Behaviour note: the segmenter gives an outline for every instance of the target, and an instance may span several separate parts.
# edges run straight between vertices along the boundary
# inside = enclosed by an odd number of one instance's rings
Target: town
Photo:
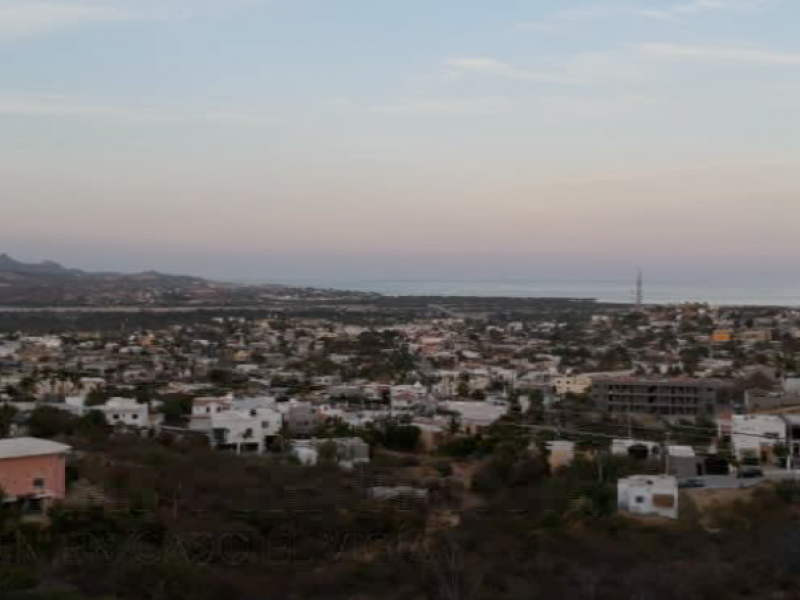
[[[297,580],[297,552],[334,570],[344,563],[386,571],[377,557],[423,556],[424,571],[459,579],[455,586],[473,585],[466,565],[440,564],[453,542],[447,535],[498,537],[480,528],[524,527],[532,531],[611,526],[685,534],[687,529],[711,536],[768,510],[783,498],[789,511],[797,498],[795,484],[800,454],[800,310],[764,307],[713,307],[704,303],[615,305],[573,300],[446,299],[379,299],[354,311],[348,302],[329,298],[325,308],[298,303],[296,309],[104,312],[12,311],[0,319],[0,480],[6,533],[23,527],[58,533],[114,532],[118,551],[124,534],[156,527],[160,532],[146,547],[164,549],[166,536],[194,530],[256,536],[274,559],[271,533],[290,522],[295,529],[283,587]],[[74,566],[53,576],[76,594],[95,590],[132,598],[129,577],[166,584],[159,573],[124,554],[125,567],[111,579],[98,573],[97,539]],[[171,571],[172,597],[203,598],[202,579]],[[591,598],[611,597],[612,581],[595,571]],[[259,578],[249,571],[231,588],[242,598]],[[53,560],[64,560],[72,545],[46,544]],[[413,577],[404,582],[397,568],[398,591],[420,595]],[[333,547],[317,547],[314,538],[344,533]],[[257,556],[248,536],[236,556]],[[8,591],[26,590],[26,578],[11,578]],[[209,551],[214,569],[221,569],[226,557]]]

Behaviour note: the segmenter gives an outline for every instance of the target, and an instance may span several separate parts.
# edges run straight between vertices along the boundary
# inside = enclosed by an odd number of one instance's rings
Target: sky
[[[230,279],[269,280],[545,277],[579,278],[629,276],[640,266],[655,278],[800,278],[797,236],[800,212],[800,1],[787,0],[0,0],[0,250],[24,260],[54,259],[79,268],[132,271],[150,268]]]

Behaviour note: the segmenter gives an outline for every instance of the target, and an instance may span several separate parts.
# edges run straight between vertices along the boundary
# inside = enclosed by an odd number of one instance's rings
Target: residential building
[[[451,401],[442,403],[442,408],[456,413],[458,421],[460,422],[460,428],[463,433],[474,435],[482,432],[508,412],[508,406],[504,406],[496,405],[481,401]]]
[[[673,519],[678,519],[678,486],[676,477],[665,475],[637,475],[618,480],[618,509],[635,515],[650,516],[658,516]]]
[[[592,397],[599,409],[612,413],[634,413],[667,416],[712,416],[729,405],[732,399],[733,387],[731,383],[715,379],[626,377],[628,378],[602,378],[594,381],[592,389]]]
[[[245,453],[263,453],[272,441],[280,434],[284,416],[277,410],[270,408],[252,408],[250,409],[235,409],[212,414],[209,420],[209,430],[211,444],[218,449],[234,451],[238,454]]]
[[[70,446],[39,438],[22,437],[0,440],[0,487],[4,495],[3,501],[7,503],[18,503],[27,509],[34,510],[44,509],[54,501],[64,499],[66,492],[66,456],[71,450]]]
[[[782,417],[773,415],[732,415],[731,420],[731,442],[735,456],[740,461],[747,459],[756,459],[760,462],[771,462],[775,445],[785,443],[787,438],[787,423]]]
[[[662,453],[662,449],[659,443],[646,440],[639,440],[626,438],[624,439],[612,439],[611,452],[613,456],[630,456],[630,448],[636,446],[644,446],[648,451],[649,457],[659,457]]]
[[[122,425],[130,427],[146,428],[152,426],[149,407],[147,403],[139,403],[137,400],[129,398],[112,398],[102,405],[92,408],[101,411],[105,416],[106,420],[110,425],[115,426]]]
[[[592,380],[590,376],[585,374],[577,375],[562,375],[554,378],[552,382],[556,394],[563,397],[569,394],[582,394],[587,393],[590,389],[592,384]]]
[[[305,466],[314,466],[319,463],[321,449],[324,444],[333,444],[335,448],[335,459],[338,465],[347,469],[353,469],[356,465],[369,463],[369,445],[359,438],[334,438],[327,439],[293,440],[290,445],[290,452]]]
[[[550,452],[549,457],[549,463],[551,470],[555,470],[561,468],[569,466],[575,458],[575,443],[571,441],[565,441],[552,441],[547,444]]]

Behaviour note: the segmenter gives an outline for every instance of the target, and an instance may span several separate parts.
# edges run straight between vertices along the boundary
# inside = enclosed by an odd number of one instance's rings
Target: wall
[[[0,486],[7,497],[34,494],[50,495],[54,498],[61,499],[65,496],[66,487],[65,480],[65,458],[62,454],[30,457],[12,458],[0,460]],[[43,489],[37,489],[33,487],[33,478],[42,478],[46,481]]]

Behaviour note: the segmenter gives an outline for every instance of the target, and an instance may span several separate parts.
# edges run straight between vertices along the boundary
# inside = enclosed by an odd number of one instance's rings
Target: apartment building
[[[733,387],[730,383],[714,379],[678,378],[643,378],[628,377],[599,379],[593,382],[592,397],[599,409],[611,413],[633,413],[666,416],[711,417],[728,406],[732,401]]]

